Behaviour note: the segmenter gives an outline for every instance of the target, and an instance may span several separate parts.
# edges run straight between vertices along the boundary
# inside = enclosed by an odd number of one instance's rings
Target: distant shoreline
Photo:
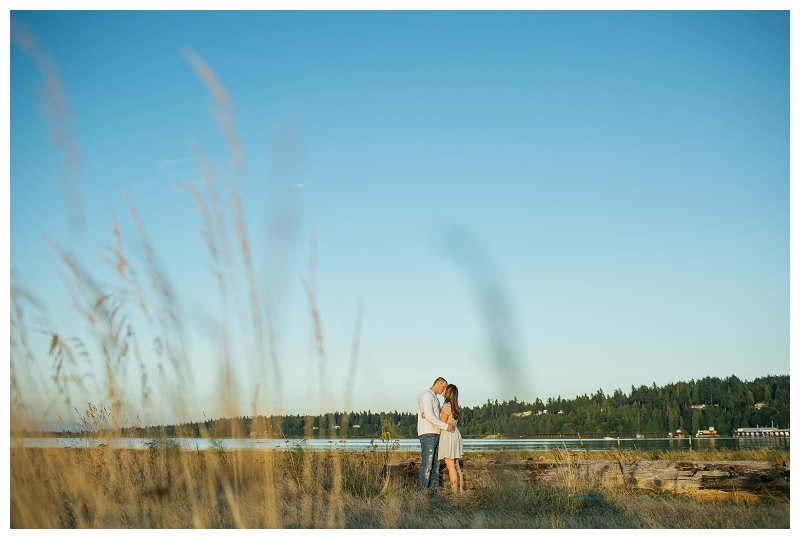
[[[371,436],[327,437],[322,436],[302,437],[297,436],[287,437],[261,436],[227,436],[213,437],[173,435],[169,436],[121,436],[117,434],[102,434],[88,435],[66,432],[59,432],[47,431],[43,432],[27,431],[23,433],[11,433],[11,438],[40,438],[44,437],[55,438],[87,439],[98,438],[109,438],[120,439],[131,438],[154,439],[164,438],[173,439],[203,439],[270,440],[274,441],[287,440],[373,440],[381,444],[379,437]],[[686,439],[682,436],[670,436],[666,433],[651,433],[639,436],[629,433],[622,434],[608,433],[583,435],[559,433],[547,434],[519,435],[462,435],[462,439],[511,440],[542,439],[589,440],[600,440],[610,438],[623,440],[638,439]],[[390,440],[412,440],[418,437],[400,436],[393,436]],[[714,438],[734,438],[731,436],[715,436]],[[700,437],[706,439],[712,437]]]

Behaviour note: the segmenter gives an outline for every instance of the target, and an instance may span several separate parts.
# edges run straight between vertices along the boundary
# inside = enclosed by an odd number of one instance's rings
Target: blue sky
[[[249,415],[259,379],[258,410],[298,413],[350,408],[413,411],[416,394],[440,374],[459,386],[464,405],[517,396],[525,401],[731,374],[744,378],[789,373],[789,13],[775,12],[16,12],[10,16],[38,38],[57,67],[71,114],[67,125],[82,158],[76,174],[86,231],[72,234],[63,188],[64,158],[47,134],[42,75],[33,59],[12,44],[10,57],[11,263],[18,282],[45,301],[58,334],[91,337],[56,272],[64,269],[42,234],[69,250],[104,284],[120,284],[92,252],[113,241],[108,208],[116,214],[127,254],[146,286],[147,264],[124,193],[128,189],[177,301],[195,384],[191,390],[168,381],[157,392],[154,417],[221,415],[222,326],[229,327],[228,353],[234,368],[234,407]],[[269,390],[255,370],[245,271],[233,270],[241,299],[222,308],[195,201],[177,182],[204,187],[192,144],[239,183],[265,328],[270,303],[283,386]],[[186,60],[189,49],[204,60],[226,89],[235,108],[235,129],[244,151],[245,172],[237,177],[210,92]],[[153,329],[129,306],[149,378],[157,385],[158,358],[152,351]],[[315,287],[325,352],[322,377],[301,276]],[[363,314],[352,394],[346,392],[359,301]],[[133,408],[140,402],[136,369],[130,366],[126,391]],[[48,337],[32,337],[43,371],[49,369]],[[235,249],[234,223],[228,210],[228,244]],[[223,174],[215,174],[216,190],[225,194]],[[316,258],[315,279],[308,273],[309,258]],[[96,340],[89,348],[99,364]]]

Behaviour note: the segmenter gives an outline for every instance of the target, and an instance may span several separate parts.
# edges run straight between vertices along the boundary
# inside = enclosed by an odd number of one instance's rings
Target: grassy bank
[[[704,494],[702,498],[624,489],[604,489],[588,484],[543,487],[508,484],[487,473],[479,477],[477,468],[465,470],[468,492],[458,496],[445,491],[434,497],[415,491],[414,478],[393,472],[386,478],[384,463],[417,457],[414,453],[309,452],[298,446],[290,451],[187,451],[154,443],[151,449],[135,450],[100,447],[88,449],[11,449],[11,528],[151,528],[250,528],[273,527],[302,528],[449,528],[472,527],[505,528],[598,528],[781,528],[789,526],[789,498],[758,497],[742,493]],[[772,450],[724,452],[725,457],[774,461],[781,456]],[[468,461],[526,458],[527,453],[467,454]],[[622,452],[628,458],[653,458],[646,452]],[[557,458],[569,455],[541,453],[534,457]],[[700,459],[708,452],[694,454]],[[583,453],[589,457],[601,452]]]

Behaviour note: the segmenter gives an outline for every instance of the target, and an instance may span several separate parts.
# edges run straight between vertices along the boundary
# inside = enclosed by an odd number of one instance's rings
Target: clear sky
[[[233,407],[247,415],[253,412],[314,413],[331,410],[414,411],[416,394],[440,375],[459,386],[462,404],[475,405],[490,399],[561,397],[711,376],[789,374],[789,12],[30,12],[16,11],[10,17],[39,40],[40,48],[26,52],[16,43],[10,49],[10,248],[14,282],[45,302],[52,321],[37,323],[33,307],[26,307],[27,325],[83,338],[99,379],[103,356],[84,316],[76,314],[61,275],[69,275],[44,235],[72,253],[109,293],[123,284],[96,255],[114,243],[109,209],[119,221],[124,250],[143,286],[151,314],[157,316],[160,295],[151,291],[146,257],[124,192],[129,192],[176,303],[194,384],[179,384],[168,367],[161,385],[153,328],[131,300],[125,305],[154,394],[153,417],[202,419],[223,414],[223,367],[226,355],[233,366]],[[198,157],[207,159],[216,191],[223,200],[228,248],[236,268],[225,268],[228,296],[222,302],[196,201],[179,183],[195,186],[211,208]],[[263,345],[254,337],[252,305],[227,188],[238,186],[253,264]],[[228,93],[232,109],[216,101],[191,62],[200,57]],[[124,390],[133,410],[141,403],[139,367],[130,353]],[[30,331],[31,346],[44,373],[50,373],[49,336]],[[304,281],[314,289],[325,356],[320,361]],[[240,173],[219,118],[231,117],[244,162]],[[69,115],[49,110],[52,95],[63,95]],[[43,89],[42,67],[62,84]],[[283,381],[276,390],[270,343]],[[183,409],[173,403],[184,392]]]

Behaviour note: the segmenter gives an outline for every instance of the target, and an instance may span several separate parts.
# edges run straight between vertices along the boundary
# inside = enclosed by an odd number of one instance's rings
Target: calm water
[[[593,439],[583,439],[583,447],[578,439],[463,439],[464,449],[468,452],[503,451],[542,451],[558,449],[597,451],[618,448],[617,440]],[[340,440],[322,439],[310,439],[304,443],[301,439],[280,440],[279,439],[217,439],[217,445],[227,450],[284,450],[300,446],[315,451],[341,450],[356,451],[384,450],[384,445],[376,440],[374,447],[369,440],[357,439]],[[789,449],[789,438],[720,438],[692,439],[692,449],[696,451],[715,449],[744,449],[773,448]],[[619,449],[628,449],[689,451],[689,439],[652,438],[648,439],[629,438],[619,440]],[[90,441],[73,438],[11,438],[11,447],[90,447]],[[104,443],[118,447],[145,449],[150,438],[116,438],[112,439],[96,439],[95,444]],[[186,450],[203,450],[212,448],[212,439],[170,438]],[[419,452],[420,446],[418,439],[400,439],[397,450]]]

